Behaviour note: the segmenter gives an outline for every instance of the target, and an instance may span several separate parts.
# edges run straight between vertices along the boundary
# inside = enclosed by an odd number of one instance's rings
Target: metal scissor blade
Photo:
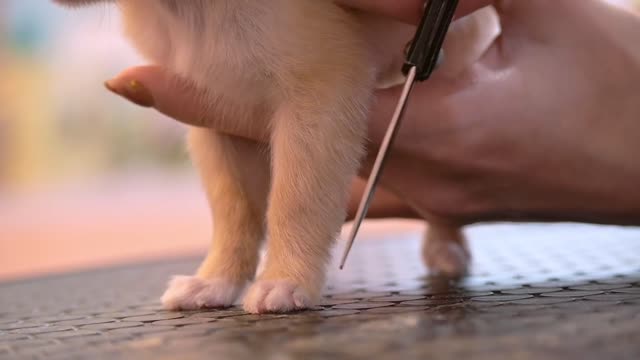
[[[409,70],[404,87],[393,117],[384,138],[377,156],[362,199],[359,205],[345,250],[340,265],[340,269],[343,269],[358,232],[368,210],[371,201],[383,167],[386,161],[389,150],[392,144],[407,106],[408,100],[414,85],[417,73],[415,65]]]

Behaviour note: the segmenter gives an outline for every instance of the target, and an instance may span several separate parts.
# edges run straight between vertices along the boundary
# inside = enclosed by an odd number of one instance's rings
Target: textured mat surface
[[[419,259],[419,233],[357,242],[345,271],[339,271],[333,266],[323,302],[311,311],[288,315],[247,315],[237,308],[218,311],[166,312],[161,310],[157,300],[170,274],[190,274],[198,264],[198,258],[115,268],[0,285],[0,358],[13,359],[129,359],[212,359],[365,358],[402,359],[413,357],[448,359],[530,359],[547,358],[570,359],[640,359],[640,230],[563,224],[559,225],[499,225],[470,228],[471,245],[475,258],[471,276],[459,282],[428,276]]]

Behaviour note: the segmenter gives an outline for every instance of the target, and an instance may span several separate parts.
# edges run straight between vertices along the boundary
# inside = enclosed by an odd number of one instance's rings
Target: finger
[[[454,119],[465,117],[474,118],[473,112],[488,110],[486,105],[488,100],[495,101],[495,84],[514,83],[513,59],[505,56],[500,47],[505,45],[493,43],[479,60],[457,76],[453,77],[436,73],[426,82],[417,83],[408,101],[406,112],[397,135],[394,147],[415,143],[420,144],[425,140],[424,136],[432,136],[434,131],[449,127]],[[368,139],[373,144],[380,144],[383,140],[401,95],[402,85],[376,91],[375,101],[370,113],[368,131]],[[510,94],[505,92],[500,95]]]
[[[489,5],[493,4],[496,0],[461,0],[458,6],[457,12],[456,13],[456,17],[460,17],[468,15],[477,10]]]
[[[265,141],[269,138],[263,127],[255,126],[239,127],[239,123],[227,117],[207,100],[206,93],[188,81],[158,66],[141,66],[127,69],[113,79],[106,82],[105,86],[111,91],[138,105],[146,107],[153,107],[161,113],[185,124],[200,127],[209,127],[228,134],[260,141]]]
[[[407,23],[416,24],[418,23],[423,12],[424,0],[399,0],[395,1],[387,0],[338,0],[338,2],[345,6],[362,10],[390,17]],[[456,16],[459,17],[469,14],[476,10],[488,5],[494,1],[488,0],[461,0],[458,6]]]
[[[396,147],[403,142],[413,140],[411,133],[415,131],[423,132],[421,127],[431,126],[436,117],[435,113],[442,107],[442,102],[446,100],[445,84],[438,83],[436,78],[432,78],[426,86],[423,84],[416,84],[410,98],[408,99],[407,108],[400,125],[394,147]],[[376,100],[373,106],[369,120],[368,135],[368,139],[375,147],[382,143],[386,134],[389,129],[389,124],[393,116],[401,96],[402,89],[401,85],[391,88],[376,91]],[[421,121],[422,123],[412,121],[417,118],[427,120],[430,122]],[[439,114],[437,119],[440,120]]]
[[[105,83],[106,87],[113,92],[138,105],[145,107],[153,107],[162,113],[186,124],[197,126],[205,126],[209,120],[204,117],[202,113],[203,104],[198,101],[201,97],[197,90],[187,82],[169,73],[163,68],[156,66],[142,66],[128,69]]]

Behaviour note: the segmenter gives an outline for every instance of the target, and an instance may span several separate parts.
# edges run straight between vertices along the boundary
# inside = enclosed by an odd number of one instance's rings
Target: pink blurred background
[[[142,259],[196,252],[206,247],[209,230],[208,209],[183,147],[183,127],[156,113],[130,105],[107,92],[101,84],[128,66],[144,63],[120,35],[117,10],[106,6],[70,11],[43,0],[1,0],[0,5],[0,155],[0,279],[19,277]]]
[[[11,279],[126,262],[189,254],[203,254],[208,242],[210,223],[208,208],[184,148],[182,126],[152,111],[135,107],[108,93],[101,84],[128,66],[144,63],[120,36],[118,12],[106,6],[71,11],[60,8],[44,0],[1,0],[0,5],[0,161],[0,280]],[[380,224],[369,224],[364,231],[398,231],[400,226],[405,230],[422,226],[414,223],[385,222]],[[613,1],[627,6],[632,1]]]

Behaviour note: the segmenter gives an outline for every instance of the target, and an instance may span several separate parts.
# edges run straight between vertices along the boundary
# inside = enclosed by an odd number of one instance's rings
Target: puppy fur
[[[320,295],[332,246],[344,222],[349,187],[363,157],[368,113],[374,89],[395,85],[403,80],[400,70],[406,45],[415,31],[412,26],[342,8],[327,0],[56,0],[65,5],[86,5],[99,2],[115,2],[123,16],[126,34],[138,50],[149,60],[191,80],[206,93],[205,101],[216,114],[243,126],[247,121],[266,130],[270,136],[270,144],[264,145],[204,128],[191,128],[188,137],[190,153],[200,173],[213,217],[213,237],[208,255],[194,275],[173,278],[161,300],[168,309],[216,308],[230,306],[250,284],[242,304],[250,313],[285,312],[311,307]],[[481,56],[500,31],[493,8],[486,8],[452,25],[445,49],[445,63],[439,71],[452,77]],[[451,275],[461,275],[466,271],[470,258],[460,229],[432,222],[425,239],[424,260],[432,269]],[[266,240],[268,246],[263,271],[256,275],[261,245]]]

